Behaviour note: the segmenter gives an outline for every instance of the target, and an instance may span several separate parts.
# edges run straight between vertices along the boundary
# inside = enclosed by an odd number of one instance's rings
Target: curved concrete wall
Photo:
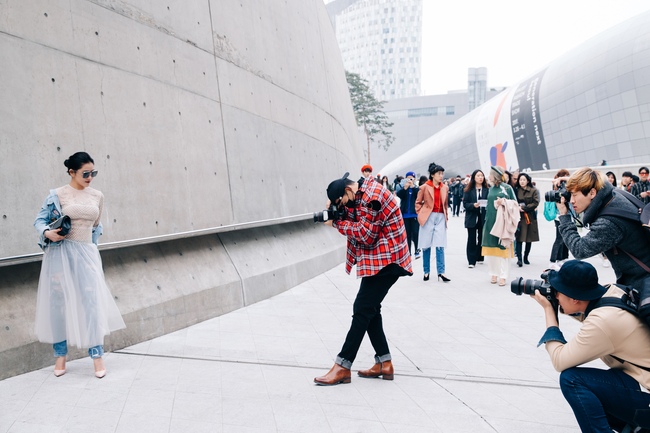
[[[490,165],[499,164],[511,170],[539,171],[599,164],[604,159],[609,164],[632,164],[650,161],[650,12],[646,12],[606,31],[558,58],[546,67],[503,92],[379,170],[384,175],[391,177],[411,170],[425,174],[429,162],[434,161],[444,166],[449,174],[466,174],[477,168],[488,169]]]
[[[106,343],[112,349],[165,333],[280,292],[342,261],[343,238],[333,231],[300,220],[300,216],[322,208],[328,181],[363,164],[338,45],[321,0],[254,1],[208,0],[153,2],[138,0],[40,0],[27,2],[0,1],[0,158],[0,240],[0,305],[1,313],[0,365],[22,364],[12,374],[49,363],[50,349],[34,342],[31,329],[39,263],[19,263],[39,256],[32,222],[49,189],[68,183],[63,160],[80,149],[93,155],[99,175],[92,184],[106,196],[103,220],[105,233],[100,242],[107,280],[127,321],[127,331],[113,335]]]

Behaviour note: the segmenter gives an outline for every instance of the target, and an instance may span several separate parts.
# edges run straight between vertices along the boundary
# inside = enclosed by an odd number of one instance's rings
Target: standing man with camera
[[[347,237],[346,273],[350,274],[353,265],[357,265],[357,276],[362,279],[353,307],[353,316],[351,325],[342,348],[336,359],[335,364],[326,375],[314,378],[314,382],[320,385],[332,385],[351,382],[351,367],[366,332],[375,351],[375,363],[369,370],[360,370],[357,375],[368,378],[376,378],[381,377],[385,380],[393,380],[394,372],[387,341],[383,330],[381,310],[381,303],[391,287],[401,276],[412,275],[411,261],[406,239],[406,234],[400,210],[394,195],[371,177],[359,182],[349,180],[346,172],[343,177],[330,183],[327,189],[328,205],[345,206],[348,211],[343,219],[324,221]]]
[[[601,173],[588,168],[581,168],[568,178],[565,192],[557,191],[560,201],[557,205],[559,215],[559,230],[566,245],[575,258],[580,260],[604,253],[609,260],[616,274],[618,283],[639,288],[644,279],[650,277],[650,245],[647,241],[646,233],[640,223],[620,217],[600,214],[605,208],[616,213],[637,213],[638,209],[626,197],[614,192],[614,188]],[[589,226],[589,232],[582,238],[578,233],[577,228],[565,204],[568,196],[576,214],[584,213],[582,223]]]
[[[562,313],[576,317],[583,323],[575,338],[567,343],[560,329],[555,308],[547,298],[536,290],[533,297],[544,309],[547,330],[538,344],[544,344],[555,369],[560,372],[560,386],[563,394],[574,413],[582,432],[612,432],[612,428],[619,432],[628,424],[635,427],[650,428],[650,328],[632,313],[615,306],[597,306],[600,300],[608,297],[621,298],[625,292],[615,285],[604,287],[598,284],[598,276],[594,267],[589,263],[570,259],[558,271],[550,270],[547,277]],[[578,367],[599,358],[611,369]]]
[[[420,258],[420,250],[418,247],[419,225],[415,208],[416,199],[419,192],[419,188],[415,180],[415,173],[409,170],[406,175],[402,189],[398,190],[396,194],[400,199],[400,210],[402,214],[404,224],[407,235],[407,244],[409,249],[409,253],[411,253],[411,242],[414,242],[415,252],[415,259]]]

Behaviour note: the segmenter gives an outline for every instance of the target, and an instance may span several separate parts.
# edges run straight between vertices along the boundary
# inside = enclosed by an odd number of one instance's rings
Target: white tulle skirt
[[[67,340],[68,345],[87,348],[103,344],[104,337],[114,331],[126,327],[121,315],[105,282],[100,255],[96,245],[92,243],[86,243],[64,240],[61,244],[48,246],[44,254],[38,288],[35,328],[35,333],[39,341],[47,343],[55,343]]]

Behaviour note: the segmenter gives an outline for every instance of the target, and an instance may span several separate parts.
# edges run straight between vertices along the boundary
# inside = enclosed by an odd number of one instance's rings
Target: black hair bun
[[[437,166],[438,165],[434,162],[433,162],[429,164],[428,171],[431,175],[432,174]]]

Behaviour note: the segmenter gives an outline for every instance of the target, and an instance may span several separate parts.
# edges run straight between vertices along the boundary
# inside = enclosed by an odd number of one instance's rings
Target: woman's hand
[[[47,230],[44,232],[44,236],[48,239],[53,242],[58,242],[66,238],[65,237],[60,235],[59,234],[61,228],[60,228],[56,230]]]
[[[474,207],[477,208],[479,207],[479,203],[477,201],[475,204],[474,202]]]

